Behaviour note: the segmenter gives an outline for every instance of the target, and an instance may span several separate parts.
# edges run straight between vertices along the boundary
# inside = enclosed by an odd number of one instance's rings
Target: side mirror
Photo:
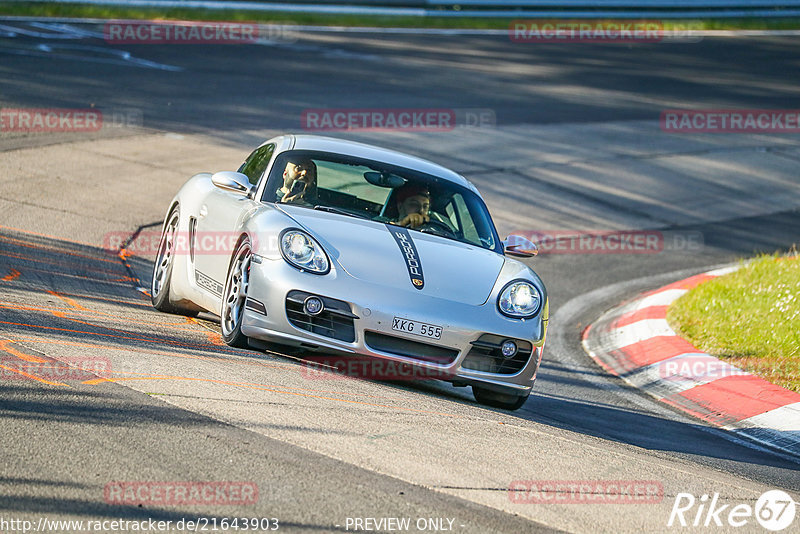
[[[252,187],[247,176],[239,172],[227,171],[221,171],[212,175],[211,180],[214,185],[222,189],[238,193],[245,195],[251,193]]]
[[[503,242],[505,253],[512,256],[523,257],[532,257],[538,255],[538,247],[531,241],[521,236],[512,234],[507,237]]]

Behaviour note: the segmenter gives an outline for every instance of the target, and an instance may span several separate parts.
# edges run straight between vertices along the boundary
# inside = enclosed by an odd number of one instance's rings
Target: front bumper
[[[530,392],[541,360],[547,322],[547,303],[538,316],[524,321],[507,318],[497,311],[494,292],[484,305],[477,306],[460,303],[414,291],[405,291],[362,282],[336,269],[323,276],[298,271],[282,260],[260,257],[261,264],[254,262],[251,267],[248,297],[258,301],[245,309],[241,328],[244,335],[254,339],[290,345],[324,353],[365,356],[409,365],[428,372],[416,375],[441,377],[458,385],[478,385],[501,392],[524,395]],[[349,303],[354,329],[354,341],[345,341],[308,331],[295,326],[287,315],[287,294],[297,290]],[[509,339],[527,341],[531,346],[530,356],[512,373],[489,372],[465,367],[465,361],[472,350],[474,362],[475,343],[488,333],[492,339]],[[382,351],[375,348],[377,338],[404,344],[403,340],[430,345],[431,353],[450,353],[453,357],[419,358],[400,354],[381,344]],[[442,326],[441,338],[437,340],[392,330],[394,317]]]

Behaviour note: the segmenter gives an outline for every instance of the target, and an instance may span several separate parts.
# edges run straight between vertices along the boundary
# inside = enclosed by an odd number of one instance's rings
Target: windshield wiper
[[[370,217],[362,214],[356,213],[333,207],[322,205],[315,205],[313,209],[342,215],[355,217],[363,219],[370,219]]]
[[[451,235],[448,235],[444,233],[431,231],[426,228],[409,228],[409,230],[416,231],[424,234],[429,235],[440,237],[449,240],[468,245],[474,246],[488,250],[493,251],[496,249],[493,247],[487,246],[481,238],[481,244],[477,244],[469,241],[455,234]]]

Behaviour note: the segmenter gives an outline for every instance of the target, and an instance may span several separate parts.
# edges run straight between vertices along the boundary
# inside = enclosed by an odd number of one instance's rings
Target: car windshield
[[[409,225],[409,229],[431,234],[500,252],[499,239],[485,204],[473,191],[442,178],[409,169],[375,161],[329,153],[306,151],[287,151],[277,157],[268,178],[262,201],[289,204],[385,223],[402,223],[402,200],[412,205],[417,201],[430,202],[425,222],[417,226]],[[424,191],[424,197],[413,196]]]

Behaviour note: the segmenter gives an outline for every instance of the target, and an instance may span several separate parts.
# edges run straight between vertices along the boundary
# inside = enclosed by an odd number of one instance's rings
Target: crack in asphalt
[[[161,225],[163,221],[158,221],[144,224],[139,226],[120,246],[117,254],[122,264],[132,281],[135,291],[141,291],[142,287],[141,280],[136,273],[134,269],[127,260],[127,255],[125,252],[130,244],[134,241],[144,229]]]

